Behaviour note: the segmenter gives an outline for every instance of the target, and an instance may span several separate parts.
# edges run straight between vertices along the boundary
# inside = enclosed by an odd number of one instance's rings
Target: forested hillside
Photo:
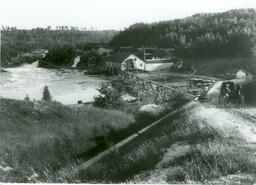
[[[240,9],[238,10],[231,10],[223,13],[203,14],[197,14],[187,18],[160,22],[151,24],[138,23],[133,25],[116,35],[110,43],[110,45],[114,47],[127,46],[140,47],[144,46],[170,48],[176,48],[176,54],[183,57],[187,56],[192,57],[198,57],[211,56],[215,57],[226,56],[247,56],[256,55],[256,11],[253,9]]]
[[[22,30],[14,28],[6,28],[2,28],[1,33],[1,57],[2,65],[4,65],[8,62],[10,62],[12,58],[18,56],[16,55],[25,52],[29,52],[35,49],[46,49],[51,50],[49,49],[55,48],[59,46],[67,45],[76,49],[84,49],[82,50],[90,49],[94,43],[105,43],[109,42],[116,33],[117,32],[112,30],[104,31],[91,31],[69,30],[64,29],[54,30],[40,28],[29,30]]]

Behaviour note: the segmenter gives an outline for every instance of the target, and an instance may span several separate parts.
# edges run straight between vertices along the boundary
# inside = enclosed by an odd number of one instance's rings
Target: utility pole
[[[140,96],[140,83],[138,83],[138,95],[137,99],[138,97],[138,101],[139,109],[141,107]]]
[[[160,82],[160,70],[158,70],[158,82]]]

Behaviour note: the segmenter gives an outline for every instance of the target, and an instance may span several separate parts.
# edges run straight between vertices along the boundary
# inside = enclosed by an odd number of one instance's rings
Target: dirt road
[[[228,133],[236,133],[245,139],[247,143],[252,144],[256,144],[256,107],[247,107],[238,109],[236,108],[228,108],[226,109],[218,105],[218,100],[220,92],[221,85],[221,81],[215,84],[206,95],[206,98],[210,101],[203,103],[197,107],[192,114],[198,118],[198,120],[202,120],[207,121],[207,123],[214,127],[221,129]]]
[[[242,147],[249,147],[254,154],[256,159],[256,108],[246,108],[238,109],[232,108],[226,109],[218,105],[218,99],[222,82],[217,82],[209,91],[206,96],[208,101],[203,103],[195,102],[196,106],[192,109],[188,110],[188,119],[192,119],[196,120],[204,125],[209,125],[214,128],[222,130],[226,136],[234,136],[234,139],[238,137],[242,139],[248,144]],[[170,167],[169,168],[165,168],[160,164],[165,163],[166,159],[175,158],[175,156],[181,155],[189,149],[189,145],[185,144],[186,145],[175,145],[168,149],[163,158],[161,162],[158,163],[153,171],[147,172],[142,173],[142,176],[147,176],[145,182],[148,183],[167,183],[168,174],[172,173],[174,168]],[[230,182],[230,184],[238,181],[238,183],[241,179],[256,178],[250,175],[245,174],[243,175],[229,175],[223,179],[217,179],[217,184],[221,184],[223,182]],[[141,176],[137,177],[141,178]]]

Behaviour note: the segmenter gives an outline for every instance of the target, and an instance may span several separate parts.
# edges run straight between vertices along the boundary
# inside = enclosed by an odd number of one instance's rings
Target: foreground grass
[[[183,182],[187,183],[196,182],[203,182],[231,174],[241,173],[256,174],[256,164],[255,157],[246,147],[245,141],[237,136],[232,135],[228,135],[222,131],[212,127],[202,120],[197,120],[191,116],[190,110],[196,108],[197,103],[173,115],[164,121],[155,128],[148,132],[114,153],[106,157],[102,160],[89,168],[81,171],[77,176],[72,178],[78,179],[82,182],[134,182],[138,183],[144,181],[149,182],[151,178],[156,180],[158,176],[154,176],[154,170],[162,170],[167,169],[166,178],[165,182],[172,183]],[[148,174],[144,171],[153,172]],[[160,183],[156,181],[154,183]],[[141,173],[144,175],[139,175]]]
[[[41,177],[51,173],[72,161],[75,157],[96,147],[103,141],[105,146],[121,138],[121,136],[114,138],[108,136],[112,133],[124,132],[124,130],[136,122],[133,115],[117,111],[105,110],[89,107],[85,107],[76,110],[62,105],[56,102],[46,103],[48,102],[37,102],[4,99],[0,99],[0,182],[32,182]]]

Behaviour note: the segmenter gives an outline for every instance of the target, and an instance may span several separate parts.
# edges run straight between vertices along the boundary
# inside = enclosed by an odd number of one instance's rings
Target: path
[[[205,125],[209,125],[214,128],[222,130],[226,136],[234,136],[234,138],[239,137],[243,139],[247,144],[245,147],[249,147],[256,156],[256,108],[254,107],[239,109],[226,109],[218,107],[218,99],[222,82],[217,82],[210,90],[206,95],[208,101],[203,103],[197,102],[195,108],[188,110],[189,119],[193,119]],[[168,183],[168,174],[171,174],[175,168],[170,167],[166,168],[161,164],[165,162],[165,157],[167,160],[174,159],[178,156],[181,156],[189,150],[190,146],[186,144],[181,144],[177,143],[168,149],[161,161],[156,165],[154,170],[143,172],[133,178],[136,183],[139,180],[140,183]],[[253,177],[248,177],[245,175],[240,176],[238,175],[230,175],[225,178],[236,178],[240,180],[248,178],[255,178]],[[222,182],[220,178],[220,182],[216,184],[219,184]],[[238,180],[233,179],[234,182]],[[233,181],[229,179],[229,181]]]
[[[239,134],[242,137],[250,144],[256,144],[256,108],[250,107],[238,109],[232,108],[228,108],[226,109],[218,107],[218,101],[220,93],[220,90],[222,82],[221,81],[216,83],[206,95],[206,97],[209,101],[201,104],[201,106],[197,107],[192,114],[199,120],[207,121],[207,123],[216,128],[218,128],[226,132],[235,133]]]

